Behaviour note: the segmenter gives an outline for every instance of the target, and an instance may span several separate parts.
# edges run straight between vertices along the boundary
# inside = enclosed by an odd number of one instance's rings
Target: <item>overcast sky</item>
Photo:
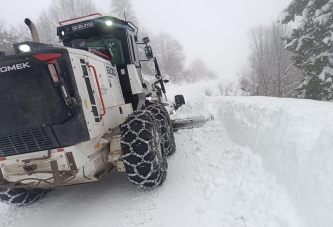
[[[292,1],[290,0],[131,0],[141,25],[154,33],[163,32],[168,32],[182,44],[184,48],[188,63],[198,57],[204,60],[209,68],[216,72],[221,77],[234,77],[247,63],[247,58],[249,54],[247,35],[246,35],[249,28],[262,24],[269,25],[271,20],[275,20],[280,12]],[[0,0],[1,5],[0,10],[0,17],[13,24],[22,23],[26,17],[36,19],[41,11],[47,8],[51,2],[50,0]],[[111,0],[94,0],[95,4],[106,13],[108,13]]]

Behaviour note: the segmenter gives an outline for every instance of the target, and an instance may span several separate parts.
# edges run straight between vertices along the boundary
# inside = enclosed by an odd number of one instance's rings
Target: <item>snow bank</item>
[[[333,197],[331,191],[333,187],[333,103],[305,100],[283,99],[259,97],[225,97],[214,101],[216,119],[221,119],[226,127],[229,134],[235,142],[243,146],[248,147],[255,152],[259,152],[263,160],[264,166],[275,174],[279,182],[285,185],[298,215],[303,219],[303,223],[309,226],[331,226],[333,222],[333,217],[331,214],[333,210]]]
[[[306,226],[332,226],[333,218],[331,214],[333,210],[333,197],[330,192],[333,187],[333,103],[308,100],[292,99],[285,99],[266,97],[204,97],[199,87],[196,92],[186,95],[187,105],[179,109],[179,115],[185,116],[195,109],[204,114],[214,113],[216,121],[222,121],[230,137],[239,145],[250,148],[254,152],[260,154],[265,168],[275,175],[279,183],[285,186],[296,211]],[[200,86],[205,88],[205,83]]]

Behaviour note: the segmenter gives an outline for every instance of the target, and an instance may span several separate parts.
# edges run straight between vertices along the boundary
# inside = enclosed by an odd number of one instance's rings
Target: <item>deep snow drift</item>
[[[40,202],[27,207],[15,207],[0,203],[0,226],[67,226],[127,226],[191,226],[266,226],[271,227],[286,226],[328,226],[332,223],[333,197],[329,194],[333,184],[333,157],[332,153],[333,141],[333,104],[306,100],[281,99],[258,97],[208,97],[204,95],[204,87],[215,87],[217,82],[212,82],[169,88],[169,97],[181,93],[185,94],[187,105],[181,108],[174,117],[214,113],[215,121],[209,122],[202,128],[183,130],[176,133],[177,153],[168,159],[169,167],[167,181],[160,187],[151,191],[144,191],[137,189],[128,182],[125,175],[114,171],[99,183],[68,187],[56,190]],[[213,95],[219,94],[213,88]]]
[[[255,153],[259,153],[262,159],[264,168],[275,175],[279,184],[284,185],[296,211],[303,221],[304,226],[331,226],[333,222],[333,197],[330,192],[333,187],[333,103],[308,100],[286,99],[263,97],[218,97],[202,98],[206,84],[197,84],[197,85],[174,89],[174,94],[184,89],[191,95],[191,99],[181,112],[177,113],[179,116],[198,107],[204,115],[208,111],[214,113],[223,124],[228,134],[236,144],[249,148]],[[210,82],[210,86],[216,95],[216,83]]]

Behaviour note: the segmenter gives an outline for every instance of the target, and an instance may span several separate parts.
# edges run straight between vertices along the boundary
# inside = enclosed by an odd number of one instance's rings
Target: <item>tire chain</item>
[[[129,180],[140,188],[147,189],[152,189],[162,184],[166,178],[167,168],[167,163],[162,150],[161,141],[162,139],[160,129],[151,112],[146,110],[137,110],[127,117],[121,127],[122,131],[121,143],[122,153],[122,157]]]
[[[163,106],[158,102],[150,102],[147,108],[146,109],[150,111],[154,114],[155,118],[159,123],[161,129],[164,149],[164,152],[166,156],[170,156],[174,154],[176,150],[175,138],[174,137],[172,125],[170,117],[167,111],[164,106]]]
[[[54,190],[50,189],[30,189],[20,188],[16,188],[14,189],[5,189],[0,191],[0,201],[10,204],[13,204],[21,206],[22,205],[27,205],[32,203],[42,198],[48,193]]]

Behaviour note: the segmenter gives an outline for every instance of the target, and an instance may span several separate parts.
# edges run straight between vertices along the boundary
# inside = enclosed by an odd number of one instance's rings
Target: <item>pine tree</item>
[[[126,19],[126,20],[132,22],[135,26],[139,27],[139,23],[134,11],[133,12],[133,7],[131,1],[132,0],[111,0],[111,9],[110,13],[111,15],[120,19],[125,19],[124,17],[124,13],[125,11]]]
[[[284,37],[284,45],[287,50],[292,51],[295,55],[292,59],[295,66],[304,71],[304,77],[302,83],[297,89],[301,98],[320,100],[333,100],[333,27],[331,26],[333,23],[333,0],[293,0],[287,8],[280,14],[279,19],[280,23],[288,23],[294,20],[296,16],[301,16],[301,22],[300,26],[292,31],[290,35]]]

